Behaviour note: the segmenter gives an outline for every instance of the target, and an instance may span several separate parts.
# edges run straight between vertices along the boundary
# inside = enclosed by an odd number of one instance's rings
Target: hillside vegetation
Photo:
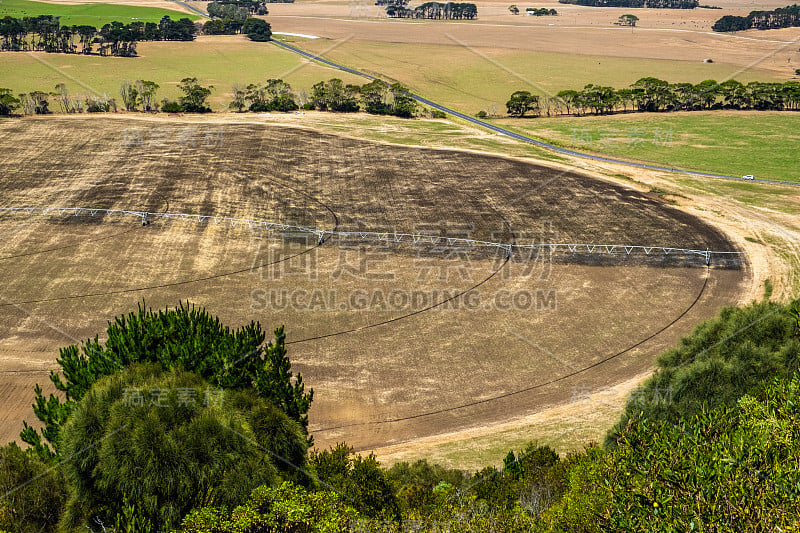
[[[491,466],[473,473],[445,469],[422,461],[383,469],[373,456],[360,457],[346,444],[305,454],[306,440],[276,391],[298,387],[284,356],[263,358],[265,371],[276,377],[260,396],[239,390],[230,356],[247,347],[247,330],[232,332],[201,310],[184,307],[155,313],[142,309],[109,325],[112,340],[102,346],[93,341],[63,350],[60,364],[81,398],[65,416],[55,449],[71,458],[59,467],[56,456],[12,444],[0,449],[0,526],[10,531],[99,531],[109,525],[114,531],[220,533],[263,531],[346,532],[357,526],[364,531],[410,531],[477,530],[491,532],[542,531],[740,531],[793,530],[799,524],[800,472],[800,375],[796,366],[800,339],[800,300],[788,305],[757,303],[740,309],[728,308],[660,358],[661,369],[641,392],[646,400],[643,410],[633,396],[625,417],[604,449],[590,443],[584,452],[561,457],[550,448],[532,443],[520,452],[509,451],[500,469]],[[180,340],[197,325],[213,324],[202,336],[220,354],[188,369],[193,349]],[[198,401],[201,391],[217,390],[217,402]],[[280,330],[275,345],[267,344],[267,354],[282,346]],[[149,352],[153,362],[143,366],[136,362]],[[137,401],[130,391],[145,392],[146,401]],[[264,336],[256,333],[250,346],[260,346]]]

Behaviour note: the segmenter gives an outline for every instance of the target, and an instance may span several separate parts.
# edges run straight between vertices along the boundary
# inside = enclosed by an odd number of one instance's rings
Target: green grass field
[[[791,112],[742,112],[712,111],[628,115],[518,119],[503,119],[496,122],[519,132],[554,141],[562,146],[588,152],[606,154],[639,161],[653,162],[665,166],[738,176],[752,174],[759,178],[800,182],[800,171],[797,165],[797,155],[800,151],[800,114]],[[752,184],[736,184],[746,188]]]
[[[0,87],[11,88],[15,94],[35,90],[52,91],[56,84],[64,82],[71,93],[97,93],[117,97],[121,80],[143,79],[154,81],[161,86],[157,98],[177,98],[180,94],[176,86],[184,77],[197,77],[201,83],[215,86],[210,101],[214,110],[221,110],[229,103],[232,85],[263,82],[270,78],[281,78],[288,82],[298,91],[310,91],[311,86],[318,81],[338,77],[349,83],[365,83],[362,79],[305,60],[272,44],[249,41],[245,36],[219,36],[215,37],[202,37],[193,42],[143,42],[138,45],[139,58],[123,58],[40,53],[30,54],[10,52],[1,54]]]
[[[18,18],[27,16],[50,15],[60,16],[61,25],[89,25],[100,27],[113,21],[118,21],[126,23],[133,21],[158,22],[164,15],[169,16],[173,19],[186,18],[197,21],[200,17],[196,15],[191,15],[184,12],[158,8],[153,8],[111,4],[85,4],[71,5],[57,4],[24,0],[1,0],[0,5],[0,17],[11,16]]]

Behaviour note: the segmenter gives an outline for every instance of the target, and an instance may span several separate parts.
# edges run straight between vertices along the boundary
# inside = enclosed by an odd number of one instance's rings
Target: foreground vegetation
[[[728,308],[662,357],[655,377],[632,397],[625,416],[602,448],[591,444],[582,452],[560,457],[551,448],[534,444],[507,454],[501,468],[490,466],[472,473],[438,467],[423,460],[383,469],[373,456],[358,457],[348,445],[308,452],[303,419],[312,398],[291,372],[281,329],[270,344],[256,323],[232,331],[200,309],[183,306],[156,313],[145,309],[110,322],[106,344],[93,340],[63,349],[59,361],[65,380],[53,373],[52,379],[68,400],[44,399],[38,390],[35,412],[47,424],[41,433],[26,428],[24,438],[35,445],[24,451],[14,444],[0,448],[0,527],[10,531],[91,531],[229,533],[248,531],[439,531],[443,530],[518,531],[730,531],[794,530],[800,522],[800,445],[795,437],[800,428],[800,301],[785,306],[760,302],[741,309]]]

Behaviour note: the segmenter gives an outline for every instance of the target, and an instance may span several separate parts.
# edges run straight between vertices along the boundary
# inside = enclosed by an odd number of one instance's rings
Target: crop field
[[[566,257],[513,257],[431,246],[391,246],[332,238],[321,245],[307,235],[258,233],[245,228],[157,219],[144,227],[138,218],[2,215],[0,265],[3,279],[0,360],[11,409],[3,414],[1,438],[9,441],[19,431],[34,380],[43,384],[59,347],[102,331],[107,318],[134,309],[138,301],[157,308],[187,300],[205,306],[232,325],[258,320],[267,328],[286,324],[292,362],[316,391],[310,429],[321,447],[344,440],[363,450],[478,425],[489,425],[574,399],[576,391],[597,390],[647,372],[656,354],[722,305],[737,302],[749,268],[712,268],[620,259],[613,269]],[[2,206],[72,206],[198,214],[288,222],[324,229],[434,234],[508,242],[607,242],[731,250],[735,246],[718,230],[652,196],[567,171],[469,152],[410,149],[286,127],[221,121],[142,120],[92,117],[12,121],[0,125]]]
[[[133,5],[120,5],[115,3],[69,4],[50,3],[25,0],[3,0],[0,4],[0,18],[7,16],[18,18],[42,15],[54,15],[60,17],[61,25],[91,25],[99,28],[108,23],[115,21],[126,23],[134,21],[151,22],[158,22],[165,16],[169,16],[174,20],[185,17],[194,20],[201,18],[195,14],[190,14],[181,10],[167,9],[160,7],[145,7]]]

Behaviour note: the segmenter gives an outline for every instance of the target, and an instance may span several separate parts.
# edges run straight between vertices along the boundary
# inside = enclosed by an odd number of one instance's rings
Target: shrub
[[[0,530],[6,530],[11,533],[37,533],[54,531],[66,498],[63,478],[60,469],[52,469],[32,453],[23,451],[15,442],[0,448]]]
[[[366,516],[377,518],[395,519],[400,517],[400,509],[389,479],[374,456],[363,457],[355,454],[353,448],[344,444],[338,444],[334,449],[319,451],[312,451],[309,457],[309,465],[323,487],[332,487],[345,498],[347,503]]]
[[[182,106],[178,102],[174,101],[164,100],[161,106],[161,111],[169,113],[179,113],[183,111]]]
[[[679,346],[664,353],[658,360],[658,371],[630,397],[623,418],[608,435],[606,444],[613,446],[618,431],[624,427],[628,418],[639,415],[651,421],[666,420],[675,423],[682,418],[690,418],[698,414],[700,406],[705,402],[711,407],[734,405],[739,398],[764,380],[779,376],[787,377],[800,363],[800,328],[793,317],[800,305],[799,300],[788,306],[767,302],[754,303],[743,308],[724,308],[717,318],[700,324],[690,336],[682,339]]]
[[[351,526],[358,516],[354,510],[346,506],[336,494],[324,491],[308,493],[304,488],[285,482],[277,487],[260,486],[253,491],[248,501],[231,512],[216,507],[206,507],[193,511],[182,522],[182,531],[186,533],[235,533],[248,532],[279,533],[287,532],[306,533],[344,533],[353,531]]]
[[[297,469],[304,467],[307,443],[301,427],[264,399],[258,397],[251,391],[222,391],[192,372],[166,370],[156,364],[134,366],[98,381],[76,406],[61,435],[64,455],[75,458],[63,466],[69,489],[69,498],[63,523],[65,528],[75,528],[94,520],[111,525],[115,517],[124,511],[125,498],[136,504],[141,520],[151,522],[155,529],[175,526],[192,509],[211,502],[228,507],[244,502],[254,487],[287,479],[306,481]]]

